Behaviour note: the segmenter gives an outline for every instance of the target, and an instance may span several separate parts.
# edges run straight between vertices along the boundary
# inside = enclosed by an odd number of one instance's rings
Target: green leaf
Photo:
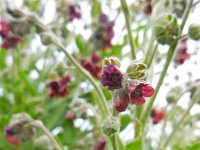
[[[81,54],[84,54],[86,50],[85,51],[85,47],[84,44],[85,46],[84,41],[82,37],[83,36],[77,36],[75,40],[77,46]]]
[[[120,118],[120,124],[121,122],[120,131],[121,131],[126,128],[129,123],[131,122],[131,119],[129,115],[127,114],[123,115],[121,115]]]
[[[141,139],[137,139],[133,141],[128,143],[126,146],[126,149],[124,150],[142,150],[142,143]]]
[[[98,16],[102,11],[101,10],[101,4],[98,0],[94,0],[92,4],[92,6],[91,13],[92,17]]]

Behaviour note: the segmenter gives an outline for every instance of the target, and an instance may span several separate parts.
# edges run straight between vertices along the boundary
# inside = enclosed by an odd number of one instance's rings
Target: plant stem
[[[131,19],[129,10],[127,5],[126,0],[120,0],[121,2],[121,6],[124,14],[126,25],[127,30],[128,34],[129,42],[131,49],[132,59],[136,59],[136,56],[134,46],[132,34],[131,29]]]
[[[198,88],[195,92],[193,97],[192,98],[191,103],[188,108],[187,110],[180,119],[174,129],[170,135],[167,139],[165,143],[164,144],[163,148],[166,148],[169,143],[172,139],[172,138],[175,134],[179,128],[180,126],[184,121],[187,116],[190,112],[191,109],[195,103],[199,100],[200,94],[200,87],[198,87]]]
[[[55,149],[56,150],[62,150],[62,149],[55,139],[54,138],[53,136],[49,131],[43,124],[43,123],[37,120],[36,121],[32,121],[30,124],[34,127],[40,130],[47,136],[48,136],[48,137],[50,141],[52,145],[53,143],[53,145]]]
[[[170,110],[167,114],[166,112],[166,116],[164,118],[163,122],[164,122],[161,130],[163,131],[162,136],[161,134],[160,140],[158,144],[158,147],[160,147],[164,139],[165,131],[166,126],[168,118],[173,115],[175,115],[173,114],[177,111],[176,110],[175,108],[174,110],[172,106],[171,112]],[[184,94],[192,89],[192,87],[188,88],[187,90],[185,90],[179,95],[174,103],[175,104],[177,104],[181,98]],[[166,110],[169,108],[167,107],[171,105],[169,105],[168,104],[165,110]]]
[[[152,107],[158,93],[163,82],[164,78],[166,74],[170,63],[172,59],[175,52],[176,48],[178,44],[178,40],[174,42],[170,47],[168,52],[166,61],[164,67],[163,71],[162,72],[157,85],[155,91],[154,95],[152,96],[146,108],[146,110],[143,114],[141,119],[144,126],[146,122]],[[183,18],[182,24],[181,24],[179,32],[178,37],[180,36],[184,27],[189,14],[190,10],[192,6],[193,0],[191,0],[187,6],[187,7],[184,13]]]

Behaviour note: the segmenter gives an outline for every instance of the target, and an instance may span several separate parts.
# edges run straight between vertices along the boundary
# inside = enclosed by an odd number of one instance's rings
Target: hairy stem
[[[145,124],[150,113],[152,107],[157,95],[164,80],[164,78],[166,74],[170,63],[172,59],[175,52],[176,48],[178,44],[178,40],[174,42],[170,47],[168,52],[166,61],[164,67],[164,68],[162,72],[157,85],[155,91],[154,95],[152,96],[146,108],[146,111],[143,113],[142,118],[142,122],[145,126]],[[180,36],[184,27],[190,11],[193,3],[193,0],[191,0],[187,6],[187,7],[184,13],[183,18],[182,24],[181,24],[178,37]]]
[[[127,27],[129,41],[131,49],[132,58],[135,59],[136,59],[135,49],[134,46],[132,34],[131,27],[131,19],[129,10],[127,5],[126,0],[120,0],[121,2],[121,6],[124,14],[126,25],[126,29]]]
[[[30,124],[34,127],[42,131],[49,139],[52,145],[54,146],[55,150],[62,150],[62,149],[55,139],[54,138],[53,136],[49,131],[43,124],[42,122],[35,120],[37,121],[32,121]]]

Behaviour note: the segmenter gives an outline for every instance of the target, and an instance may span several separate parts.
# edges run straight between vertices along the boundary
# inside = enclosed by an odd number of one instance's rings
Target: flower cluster
[[[181,44],[179,48],[175,58],[175,62],[178,64],[183,64],[190,56],[190,54],[186,51],[188,50],[187,43],[187,39],[185,39],[181,41]]]
[[[84,68],[94,77],[98,79],[101,77],[102,66],[98,64],[100,60],[100,57],[95,53],[93,53],[91,57],[91,61],[85,60],[84,59],[81,63]]]
[[[49,97],[54,97],[56,96],[61,97],[65,97],[68,93],[69,95],[69,91],[70,91],[68,87],[67,86],[70,82],[70,77],[71,76],[67,75],[65,76],[61,79],[57,80],[54,80],[50,81],[49,85],[50,87],[48,94]]]
[[[106,50],[108,48],[112,48],[112,43],[111,43],[113,36],[114,38],[114,33],[113,28],[114,26],[114,22],[110,21],[109,20],[107,16],[108,15],[102,14],[99,17],[99,22],[96,29],[93,34],[91,38],[91,40],[94,44],[97,49]]]
[[[145,14],[151,14],[152,10],[152,0],[146,0],[145,6],[143,10]]]
[[[81,18],[80,7],[79,5],[75,4],[69,4],[67,7],[67,11],[66,16],[67,14],[66,20],[69,22],[73,21],[75,19],[80,19]]]
[[[159,111],[153,108],[151,111],[151,116],[153,123],[154,124],[158,124],[164,117],[165,113],[163,111]]]
[[[11,48],[15,48],[18,44],[22,42],[23,38],[19,36],[16,36],[12,31],[9,25],[6,21],[5,19],[0,19],[0,36],[1,36],[3,40],[1,46],[1,48],[7,49]]]
[[[20,140],[14,136],[13,128],[10,126],[6,126],[8,127],[5,127],[4,131],[4,135],[8,142],[9,142],[14,145],[18,145],[20,142]]]
[[[14,145],[18,145],[21,141],[27,141],[31,139],[34,135],[35,133],[35,129],[29,124],[32,120],[32,119],[28,114],[24,113],[19,113],[15,115],[14,114],[10,121],[9,125],[5,127],[4,131],[4,135],[8,142],[9,142]]]
[[[141,63],[135,62],[130,64],[131,67],[128,67],[126,74],[124,75],[116,65],[115,66],[113,61],[113,64],[105,65],[102,76],[102,84],[110,90],[114,91],[114,103],[115,107],[118,112],[122,112],[125,111],[129,104],[129,103],[137,105],[141,105],[145,103],[145,97],[151,97],[154,93],[154,88],[150,86],[150,85],[140,81],[139,79],[146,75],[141,76],[141,71],[145,72],[147,72],[143,70],[147,68],[141,67]],[[135,69],[136,67],[134,66],[139,66],[140,69]],[[140,76],[137,75],[140,74]],[[137,71],[137,70],[138,70],[138,74]]]
[[[106,140],[102,137],[101,137],[96,141],[95,145],[90,149],[93,150],[105,150],[106,146]]]

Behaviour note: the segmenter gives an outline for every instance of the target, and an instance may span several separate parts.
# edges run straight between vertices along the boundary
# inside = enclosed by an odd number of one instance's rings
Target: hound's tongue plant
[[[0,108],[1,116],[0,127],[4,127],[3,137],[0,135],[0,149],[11,149],[10,145],[18,149],[49,149],[62,150],[66,149],[73,150],[147,150],[154,149],[195,150],[200,149],[199,143],[193,144],[199,137],[192,133],[194,129],[199,131],[196,127],[199,116],[190,113],[191,109],[200,101],[200,89],[199,78],[192,82],[193,78],[192,72],[198,70],[197,66],[195,70],[190,70],[188,82],[183,82],[178,79],[187,73],[176,75],[176,81],[171,80],[171,75],[177,74],[175,70],[182,66],[185,71],[184,65],[190,62],[194,54],[199,52],[190,50],[190,40],[200,41],[200,24],[191,24],[188,29],[188,34],[183,34],[183,30],[192,10],[200,2],[186,1],[164,1],[149,0],[133,2],[122,0],[115,6],[113,1],[106,2],[95,0],[90,3],[81,1],[76,3],[70,3],[64,0],[56,2],[56,14],[48,26],[35,14],[45,17],[41,0],[31,2],[24,1],[25,6],[32,10],[28,13],[28,9],[6,8],[5,17],[0,18],[0,34],[1,38],[0,65],[2,72],[0,72],[0,92]],[[182,109],[179,105],[181,98],[189,93],[187,107]],[[187,134],[186,129],[190,131],[190,139],[186,138]],[[125,135],[126,131],[129,135],[128,140]],[[164,78],[170,79],[165,83]],[[166,91],[160,88],[167,87]],[[10,7],[9,2],[5,7]],[[11,58],[12,62],[8,63]],[[196,61],[193,65],[198,64]]]

